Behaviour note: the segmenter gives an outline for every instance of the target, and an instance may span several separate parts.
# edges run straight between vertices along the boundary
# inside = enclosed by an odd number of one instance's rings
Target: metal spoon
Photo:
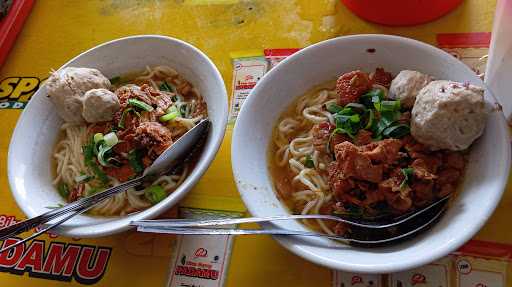
[[[210,121],[207,119],[203,119],[198,124],[188,131],[161,154],[149,167],[144,170],[142,176],[125,182],[121,184],[90,196],[76,201],[59,208],[51,210],[35,217],[22,221],[10,226],[0,229],[0,240],[25,232],[59,217],[71,212],[75,212],[54,224],[42,230],[23,240],[2,249],[0,253],[6,250],[38,236],[43,233],[63,223],[73,217],[89,209],[96,204],[129,188],[134,187],[142,183],[147,177],[160,175],[169,171],[172,167],[177,165],[180,158],[189,153],[196,145],[209,128]]]

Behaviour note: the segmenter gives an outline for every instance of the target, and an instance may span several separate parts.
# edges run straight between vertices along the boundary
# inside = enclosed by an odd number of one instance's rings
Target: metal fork
[[[447,207],[441,203],[446,203],[450,196],[447,196],[439,200],[424,208],[407,215],[393,222],[384,224],[376,223],[363,223],[335,216],[327,215],[293,215],[262,217],[200,220],[180,219],[144,220],[131,222],[131,225],[137,227],[137,231],[144,232],[190,235],[242,235],[257,234],[280,235],[315,236],[323,237],[345,241],[349,243],[368,244],[382,244],[401,239],[423,230],[439,218]],[[352,238],[345,235],[339,235],[295,230],[277,229],[245,229],[215,228],[220,226],[232,224],[251,223],[266,222],[282,220],[313,219],[330,220],[345,223],[362,230],[380,230],[400,227],[416,218],[420,215],[433,210],[433,214],[427,215],[428,220],[417,223],[417,226],[400,234],[385,238],[377,239],[364,239]],[[433,207],[441,207],[436,211]],[[213,228],[206,228],[211,225]]]
[[[405,238],[418,232],[424,229],[430,225],[440,217],[446,208],[443,208],[426,222],[410,231],[386,238],[373,240],[371,239],[361,239],[353,238],[343,235],[328,234],[324,233],[294,230],[280,229],[237,229],[215,228],[191,227],[176,227],[154,226],[137,225],[137,231],[144,232],[169,234],[186,235],[287,235],[304,236],[323,237],[343,241],[347,243],[365,244],[370,244],[374,245],[387,243]]]

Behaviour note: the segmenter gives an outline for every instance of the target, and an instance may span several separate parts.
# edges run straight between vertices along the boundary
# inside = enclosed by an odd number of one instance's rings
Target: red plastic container
[[[446,14],[454,9],[464,1],[462,0],[341,0],[352,12],[365,20],[381,24],[393,26],[406,26],[415,25],[428,22],[436,19]]]

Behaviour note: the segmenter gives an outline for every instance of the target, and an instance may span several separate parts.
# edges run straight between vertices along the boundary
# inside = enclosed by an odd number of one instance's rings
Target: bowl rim
[[[387,265],[356,265],[326,258],[315,253],[315,246],[301,246],[297,236],[273,236],[274,239],[291,252],[309,261],[329,268],[364,273],[391,273],[415,268],[432,262],[454,251],[475,236],[492,215],[501,199],[506,187],[511,164],[511,147],[508,143],[503,159],[506,169],[503,176],[495,179],[499,188],[492,199],[492,207],[487,210],[479,222],[473,224],[471,230],[456,238],[443,248],[437,248],[426,254],[408,261],[394,262]],[[239,117],[244,115],[250,104],[256,98],[260,88],[267,79],[278,73],[290,62],[300,58],[310,50],[332,45],[337,42],[355,39],[392,40],[431,50],[439,57],[454,57],[441,49],[423,42],[409,38],[394,35],[376,34],[358,34],[338,37],[322,41],[302,49],[285,59],[281,63],[265,74],[253,89],[240,111]],[[247,197],[248,191],[243,188],[244,184],[240,179],[237,173],[238,161],[234,158],[238,152],[241,129],[240,121],[236,121],[233,129],[231,154],[232,164],[232,171],[238,191],[249,213],[254,216],[261,216],[258,206],[251,204]],[[499,128],[510,137],[510,132],[507,126],[505,117],[501,111],[499,118]],[[272,223],[260,225],[264,228],[275,227]],[[464,63],[464,67],[468,73],[472,71]],[[489,92],[490,91],[483,81],[482,82]],[[497,99],[491,94],[492,99]]]
[[[139,212],[123,216],[119,216],[112,220],[107,222],[98,222],[104,226],[100,229],[94,227],[99,224],[92,223],[85,225],[76,225],[70,226],[64,224],[54,229],[54,232],[60,235],[70,237],[88,238],[106,236],[122,232],[134,228],[129,225],[128,217],[131,220],[139,220],[153,218],[161,214],[177,204],[182,198],[186,196],[202,177],[209,167],[216,156],[221,146],[225,136],[228,119],[228,97],[226,87],[221,74],[217,67],[209,57],[202,51],[193,45],[182,40],[167,36],[154,34],[141,34],[114,39],[94,46],[78,54],[60,66],[57,70],[67,67],[71,63],[85,55],[93,51],[116,43],[133,40],[137,40],[142,41],[150,39],[156,39],[162,41],[171,42],[191,51],[195,53],[206,62],[211,72],[210,77],[214,78],[215,83],[219,84],[219,88],[221,92],[218,100],[221,101],[219,113],[223,115],[219,117],[220,122],[219,125],[220,129],[217,135],[211,134],[209,138],[211,142],[211,148],[203,151],[204,155],[204,159],[195,166],[196,175],[185,187],[186,181],[178,189],[186,190],[179,193],[173,197],[169,196],[161,202],[146,209]],[[15,180],[11,166],[16,155],[12,152],[13,144],[20,132],[19,122],[27,112],[26,106],[16,121],[16,125],[10,138],[7,159],[7,169],[9,188],[19,209],[28,217],[33,217],[39,215],[31,213],[33,212],[23,204],[19,194],[16,190]],[[42,90],[47,84],[43,83],[36,92],[34,96]],[[115,222],[124,221],[123,225],[113,226]],[[32,103],[29,101],[28,106]]]

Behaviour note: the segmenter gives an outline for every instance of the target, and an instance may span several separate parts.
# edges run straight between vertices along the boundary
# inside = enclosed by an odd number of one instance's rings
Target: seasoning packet
[[[233,63],[233,77],[232,90],[231,105],[229,117],[229,123],[233,125],[239,113],[243,103],[245,101],[252,89],[268,70],[268,63],[260,50],[251,50],[249,51],[242,51],[230,53]]]
[[[287,57],[300,50],[299,48],[282,48],[280,49],[265,49],[264,52],[265,57],[269,63],[270,66],[269,69],[273,68]]]
[[[178,237],[171,263],[167,286],[170,287],[191,287],[195,286],[208,287],[218,287],[224,285],[225,280],[232,250],[233,236],[227,235],[182,235]],[[238,218],[243,216],[243,213],[227,211],[222,211],[191,208],[180,208],[180,218],[189,219],[207,219]],[[226,228],[235,228],[237,225],[227,225]]]

